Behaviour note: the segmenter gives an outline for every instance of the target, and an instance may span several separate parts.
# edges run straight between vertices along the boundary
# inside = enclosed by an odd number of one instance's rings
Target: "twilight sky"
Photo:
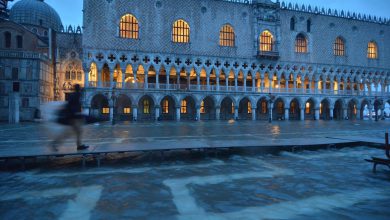
[[[303,2],[306,5],[310,3],[312,6],[316,6],[323,7],[340,10],[345,10],[353,12],[375,15],[381,17],[390,18],[390,0],[286,0],[286,2],[297,3],[301,6]],[[52,6],[59,14],[61,18],[64,25],[82,25],[82,5],[83,0],[45,0],[45,2]],[[11,6],[15,3],[22,0],[15,0],[9,4]],[[273,0],[274,2],[277,0]]]

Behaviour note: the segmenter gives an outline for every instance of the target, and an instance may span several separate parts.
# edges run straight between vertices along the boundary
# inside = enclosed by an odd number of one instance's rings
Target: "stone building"
[[[85,0],[84,5],[83,63],[86,90],[85,107],[92,114],[109,119],[158,120],[229,119],[274,120],[363,119],[363,108],[380,110],[389,99],[390,53],[390,27],[387,19],[341,11],[260,0],[245,1],[211,0],[143,0]]]
[[[47,63],[49,85],[45,86],[42,74],[33,83],[33,91],[43,87],[52,93],[46,96],[39,93],[29,93],[37,100],[31,107],[38,109],[40,103],[50,100],[64,100],[74,83],[83,83],[85,88],[84,109],[90,114],[109,120],[222,120],[236,119],[259,120],[325,120],[364,119],[363,109],[369,109],[369,119],[373,112],[384,108],[384,103],[389,102],[390,52],[390,24],[388,19],[337,10],[262,0],[84,0],[83,27],[64,27],[57,13],[42,0],[21,0],[11,8],[9,18],[1,21],[17,26],[26,33],[35,36],[36,41],[44,45],[34,48],[42,59],[35,59]],[[4,56],[0,56],[0,70],[5,68],[7,77],[0,79],[3,103],[0,116],[7,119],[7,95],[13,82],[10,63]],[[15,66],[25,68],[29,65],[11,57]],[[0,39],[4,44],[3,35],[8,30],[1,25]],[[2,48],[1,53],[19,50],[12,48]],[[33,72],[42,73],[41,69],[32,68]],[[22,87],[26,79],[19,77]]]
[[[65,99],[70,87],[75,83],[80,83],[84,84],[83,77],[81,57],[81,28],[71,27],[64,28],[60,18],[55,10],[42,0],[22,0],[18,2],[9,10],[7,10],[7,1],[1,0],[0,37],[0,121],[11,120],[17,113],[18,121],[30,121],[39,116],[40,105],[49,101]]]

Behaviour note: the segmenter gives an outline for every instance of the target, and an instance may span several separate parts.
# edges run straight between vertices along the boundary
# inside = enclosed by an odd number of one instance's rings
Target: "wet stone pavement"
[[[132,159],[144,162],[129,164],[120,160],[107,164],[101,168],[88,168],[84,170],[65,164],[55,168],[43,168],[19,172],[0,172],[0,219],[216,219],[389,219],[390,213],[390,169],[379,166],[376,174],[371,173],[372,165],[362,160],[371,156],[385,156],[382,150],[362,146],[360,147],[311,151],[303,151],[294,153],[282,152],[275,154],[262,154],[242,152],[217,156],[194,157],[189,154],[178,154],[176,159],[174,155],[168,160],[144,160],[143,155]]]

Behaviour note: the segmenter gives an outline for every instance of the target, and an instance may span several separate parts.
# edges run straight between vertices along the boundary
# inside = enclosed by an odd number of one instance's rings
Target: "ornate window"
[[[150,105],[149,100],[145,99],[143,102],[143,113],[146,114],[150,114]]]
[[[138,39],[139,37],[139,26],[138,21],[134,16],[130,14],[123,15],[120,21],[120,37],[123,38]]]
[[[377,44],[374,42],[372,41],[368,43],[368,47],[367,56],[369,59],[377,59],[378,57]]]
[[[182,100],[181,103],[181,112],[182,114],[186,114],[187,112],[187,101],[186,100]]]
[[[296,24],[295,19],[293,16],[290,20],[290,30],[295,30],[295,22]]]
[[[189,41],[190,32],[190,28],[188,24],[183,19],[182,21],[181,19],[174,22],[172,32],[172,40],[173,42],[182,43],[188,43]]]
[[[10,48],[11,46],[11,33],[9,32],[5,32],[4,34],[5,44],[5,48]]]
[[[345,45],[344,41],[341,37],[337,37],[334,44],[334,55],[337,56],[345,56]]]
[[[164,114],[168,114],[169,112],[169,101],[166,99],[165,99],[162,104],[162,113]]]
[[[234,29],[229,25],[225,25],[221,28],[220,33],[220,46],[234,47],[235,45],[235,36]]]
[[[300,53],[306,53],[308,52],[307,41],[306,37],[302,34],[298,34],[295,41],[295,52]]]
[[[273,35],[268,31],[263,31],[260,37],[260,51],[273,51]]]

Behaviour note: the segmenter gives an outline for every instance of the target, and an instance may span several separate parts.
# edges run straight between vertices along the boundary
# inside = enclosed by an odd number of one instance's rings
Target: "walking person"
[[[81,99],[81,88],[79,84],[74,85],[74,92],[69,95],[68,101],[64,108],[59,112],[59,116],[57,122],[64,125],[70,126],[71,130],[68,130],[57,136],[54,140],[52,144],[53,150],[58,151],[57,147],[66,137],[70,136],[70,132],[74,132],[76,136],[76,142],[77,150],[86,150],[89,146],[84,145],[81,143],[82,135],[82,127],[85,123],[85,118],[82,114]]]

